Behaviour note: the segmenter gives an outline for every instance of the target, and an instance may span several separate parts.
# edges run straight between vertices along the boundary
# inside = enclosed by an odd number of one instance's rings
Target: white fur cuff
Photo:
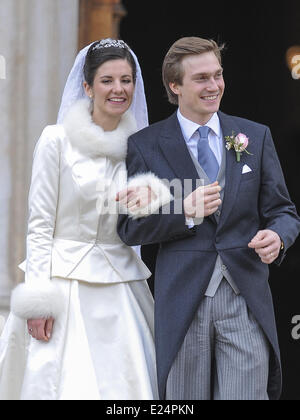
[[[47,319],[52,318],[56,319],[64,309],[64,298],[62,292],[50,282],[45,283],[41,282],[38,286],[35,282],[34,284],[22,283],[13,290],[11,298],[11,309],[14,314],[19,317],[26,320],[33,319]]]
[[[126,208],[126,212],[134,219],[151,215],[156,213],[159,208],[171,202],[174,198],[170,192],[169,188],[165,184],[162,180],[152,173],[147,173],[143,174],[140,174],[133,177],[128,180],[127,188],[134,187],[139,187],[146,186],[150,187],[152,191],[155,195],[156,199],[151,201],[148,205],[142,208],[138,208],[132,211]]]

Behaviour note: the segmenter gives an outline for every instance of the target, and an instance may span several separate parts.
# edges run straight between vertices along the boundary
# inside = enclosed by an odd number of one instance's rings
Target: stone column
[[[0,144],[0,284],[0,311],[8,308],[11,289],[24,277],[18,268],[18,264],[25,258],[25,242],[27,219],[27,199],[30,181],[32,158],[34,147],[43,129],[46,125],[55,123],[63,88],[77,51],[78,35],[78,15],[79,9],[78,0],[0,0],[0,55],[4,58],[6,65],[6,79],[0,81],[0,125],[1,129]]]

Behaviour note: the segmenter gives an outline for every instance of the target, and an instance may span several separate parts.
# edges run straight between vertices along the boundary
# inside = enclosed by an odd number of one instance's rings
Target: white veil
[[[69,75],[65,86],[59,111],[57,123],[60,124],[62,123],[66,114],[72,105],[78,100],[86,97],[83,85],[84,79],[84,75],[83,70],[87,53],[92,43],[81,50],[78,54],[72,69]],[[134,95],[130,110],[133,114],[136,120],[138,130],[148,126],[148,116],[144,85],[141,69],[137,58],[133,51],[129,49],[135,61],[137,69],[137,75]],[[104,41],[111,41],[108,39]]]

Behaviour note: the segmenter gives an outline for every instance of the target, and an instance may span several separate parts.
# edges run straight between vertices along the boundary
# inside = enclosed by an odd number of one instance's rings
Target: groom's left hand
[[[255,236],[248,245],[250,248],[254,249],[261,259],[262,262],[266,264],[270,264],[274,262],[278,258],[281,248],[282,243],[280,238],[278,234],[271,230],[260,230]]]

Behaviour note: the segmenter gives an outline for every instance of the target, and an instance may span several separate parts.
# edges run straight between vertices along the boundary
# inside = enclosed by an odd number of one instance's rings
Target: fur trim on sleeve
[[[13,290],[11,298],[11,309],[14,314],[19,317],[26,320],[33,319],[47,319],[52,318],[56,319],[62,312],[64,309],[64,300],[62,292],[54,285],[50,282],[44,283],[42,281],[40,285],[34,284],[23,283],[19,285]]]
[[[164,182],[155,175],[150,172],[148,173],[140,174],[136,175],[128,180],[127,188],[134,187],[139,187],[146,186],[150,187],[152,191],[155,195],[156,199],[152,201],[146,206],[142,208],[138,208],[132,211],[122,206],[122,210],[127,214],[134,219],[145,217],[157,213],[158,209],[163,206],[171,202],[174,198],[171,193],[169,189]]]

